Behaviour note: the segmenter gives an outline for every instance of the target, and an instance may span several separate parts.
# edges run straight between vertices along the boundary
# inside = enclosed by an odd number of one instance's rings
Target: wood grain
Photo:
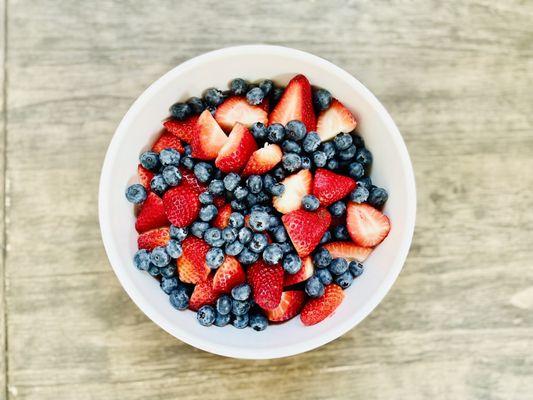
[[[0,250],[2,255],[0,258],[0,276],[2,279],[0,286],[0,398],[7,398],[6,369],[6,361],[7,357],[6,348],[6,331],[5,318],[6,314],[5,293],[5,267],[4,263],[5,259],[4,253],[5,245],[4,213],[5,203],[5,149],[6,129],[5,86],[5,75],[4,71],[5,51],[5,22],[5,0],[0,0],[0,65],[2,69],[0,72],[0,170]]]
[[[533,395],[533,213],[533,113],[533,3],[521,1],[384,1],[272,2],[140,1],[55,2],[51,0],[8,1],[7,116],[7,253],[5,258],[9,398],[14,399],[202,399],[211,392],[221,399],[247,398],[326,399],[364,398],[369,399],[530,399]],[[299,356],[273,361],[241,361],[222,358],[190,348],[160,330],[133,305],[112,274],[102,247],[97,220],[97,188],[101,162],[114,129],[134,99],[151,82],[178,63],[205,51],[231,45],[262,42],[292,46],[323,56],[354,74],[378,96],[394,117],[407,143],[416,172],[419,201],[417,226],[413,246],[404,270],[385,301],[359,327],[325,347]]]

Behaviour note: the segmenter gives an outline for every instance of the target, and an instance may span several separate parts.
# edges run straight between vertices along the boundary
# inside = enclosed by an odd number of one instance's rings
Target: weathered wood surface
[[[8,349],[6,374],[9,399],[204,399],[207,393],[216,393],[217,398],[353,399],[533,399],[533,162],[533,2],[524,1],[351,1],[303,2],[271,1],[245,5],[239,1],[127,1],[61,2],[49,0],[7,0],[7,127],[6,302]],[[420,206],[414,243],[403,273],[383,303],[353,331],[321,349],[288,359],[252,362],[220,358],[184,345],[155,326],[133,305],[114,277],[102,248],[97,219],[97,186],[103,155],[115,128],[132,101],[151,82],[178,63],[205,51],[231,45],[260,42],[292,46],[323,56],[353,73],[383,101],[402,131],[415,166]]]

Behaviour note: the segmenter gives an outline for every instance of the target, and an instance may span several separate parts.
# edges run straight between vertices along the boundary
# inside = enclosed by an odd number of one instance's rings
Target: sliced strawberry
[[[192,148],[192,157],[205,160],[214,160],[217,156],[220,150],[227,141],[227,137],[223,131],[219,126],[211,114],[209,110],[205,110],[198,118],[198,126],[197,133],[194,137],[191,144]]]
[[[224,262],[217,270],[214,277],[213,288],[217,293],[229,293],[233,287],[243,283],[246,281],[246,275],[240,263],[234,257],[230,256],[226,256]]]
[[[352,178],[329,171],[325,169],[317,169],[315,173],[313,184],[313,194],[319,199],[321,206],[328,206],[348,195],[356,186],[356,182]]]
[[[372,248],[359,246],[352,242],[344,242],[340,241],[338,242],[333,242],[325,244],[323,247],[328,250],[333,258],[344,258],[349,261],[353,261],[364,262],[373,250]]]
[[[194,115],[182,121],[172,119],[165,121],[163,125],[164,125],[168,132],[176,136],[180,139],[187,143],[191,144],[195,135],[196,137],[198,116]]]
[[[273,322],[281,322],[286,321],[292,318],[298,314],[305,300],[305,295],[303,291],[297,290],[295,291],[286,291],[282,293],[281,300],[278,306],[271,310],[266,310],[266,315],[269,320]]]
[[[259,107],[263,110],[268,114],[270,110],[270,100],[269,98],[265,98],[262,103],[261,103],[257,106]],[[268,119],[267,117],[267,121],[264,122],[264,124],[266,124],[268,123]]]
[[[194,311],[196,311],[200,308],[205,305],[212,305],[217,301],[218,293],[213,290],[213,276],[209,275],[207,279],[199,283],[195,286],[189,302],[189,308]]]
[[[345,295],[341,287],[335,284],[330,284],[325,287],[325,291],[323,297],[309,299],[307,303],[304,306],[301,312],[301,320],[304,325],[308,326],[316,324],[322,321],[333,313],[342,302]]]
[[[340,102],[334,98],[330,106],[327,110],[321,112],[318,118],[317,127],[317,132],[323,142],[333,138],[341,132],[348,133],[354,130],[357,124],[356,120],[349,110]]]
[[[374,247],[383,241],[390,231],[390,222],[388,217],[373,207],[367,204],[350,203],[347,208],[347,229],[350,236],[355,243],[361,246],[368,247]]]
[[[138,249],[145,249],[151,251],[159,246],[165,246],[170,241],[170,236],[169,227],[164,227],[147,231],[139,235],[138,240]]]
[[[254,122],[260,122],[266,125],[268,120],[267,111],[260,106],[253,106],[249,104],[244,97],[232,96],[227,99],[220,105],[218,107],[215,113],[215,118],[221,128],[228,132],[231,131],[236,123],[240,123],[249,128]]]
[[[314,212],[302,210],[296,210],[281,217],[286,230],[299,256],[303,258],[309,255],[316,247],[329,227],[331,220],[331,216],[327,210],[322,208]]]
[[[285,214],[296,210],[300,209],[302,200],[303,197],[311,193],[312,181],[312,176],[310,171],[306,169],[303,169],[295,174],[286,177],[282,182],[285,188],[283,193],[279,196],[274,197],[273,202],[274,207],[281,213]]]
[[[226,173],[233,172],[238,172],[242,170],[251,156],[257,149],[257,145],[254,138],[247,127],[238,122],[237,122],[233,128],[226,142],[220,150],[216,158],[215,165],[222,171]]]
[[[207,279],[210,269],[206,262],[206,256],[210,246],[202,240],[193,236],[188,236],[182,243],[183,254],[177,261],[179,279],[183,282],[196,284]]]
[[[267,264],[260,260],[258,261],[248,268],[248,281],[252,288],[254,301],[263,309],[268,310],[276,308],[279,304],[281,299],[283,288],[283,282],[284,272],[282,266],[278,264],[272,266]]]
[[[303,75],[296,75],[288,84],[281,98],[269,116],[269,124],[279,123],[285,125],[292,120],[299,120],[305,124],[308,132],[316,130],[316,118],[313,109],[311,87],[307,78]]]
[[[184,149],[179,138],[176,136],[169,133],[163,133],[157,140],[152,147],[152,151],[159,153],[164,149],[171,148],[176,150],[181,153],[183,153]]]
[[[276,144],[270,144],[266,143],[264,147],[257,150],[250,157],[242,174],[246,176],[255,174],[260,175],[264,174],[272,169],[281,161],[282,157],[282,151],[280,147]]]
[[[285,287],[297,284],[306,280],[312,276],[314,272],[314,267],[312,259],[309,255],[302,260],[302,266],[300,270],[295,274],[291,274],[285,273],[284,282]]]
[[[199,182],[196,177],[192,171],[182,167],[179,168],[179,169],[182,175],[183,182],[188,184],[194,191],[195,193],[200,194],[206,190],[206,186]]]
[[[214,220],[213,221],[213,226],[220,229],[223,229],[227,227],[229,223],[229,218],[232,212],[232,210],[231,205],[227,204],[225,204],[218,208],[218,213]]]
[[[223,196],[218,196],[214,198],[213,203],[217,208],[218,209],[220,214],[220,209],[224,207],[226,204],[225,200]]]
[[[139,183],[144,186],[147,191],[151,191],[150,182],[154,175],[151,171],[145,168],[140,164],[139,163],[137,173],[138,175]]]
[[[166,226],[170,224],[166,216],[162,199],[157,195],[152,192],[150,192],[141,207],[135,226],[137,232],[141,233],[149,230]]]
[[[200,203],[198,199],[198,195],[192,187],[184,182],[179,185],[168,190],[163,196],[163,201],[166,215],[169,221],[174,225],[178,227],[186,227],[192,223],[198,216],[200,209]]]

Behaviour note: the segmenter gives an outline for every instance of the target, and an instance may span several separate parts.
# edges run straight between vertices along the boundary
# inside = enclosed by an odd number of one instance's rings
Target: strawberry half
[[[169,133],[163,133],[157,140],[152,147],[152,151],[159,153],[163,150],[169,148],[175,149],[180,153],[184,153],[184,149],[179,138],[176,136]]]
[[[139,183],[144,186],[147,191],[151,191],[150,182],[154,175],[151,171],[145,168],[140,164],[139,163],[137,173],[138,175]]]
[[[303,75],[296,75],[288,84],[281,98],[272,111],[269,117],[269,124],[279,123],[285,125],[292,120],[299,120],[305,124],[308,132],[316,130],[316,119],[313,108],[311,87],[307,78]]]
[[[220,150],[227,141],[227,137],[223,131],[219,126],[211,114],[209,110],[206,110],[199,116],[197,124],[198,126],[196,134],[193,138],[191,145],[192,149],[192,157],[205,160],[214,160],[217,156]]]
[[[139,235],[138,240],[138,249],[145,249],[151,251],[159,246],[164,246],[169,243],[170,237],[170,232],[168,227],[159,228],[150,230],[143,233]]]
[[[351,132],[355,129],[357,124],[356,120],[352,114],[342,103],[335,99],[333,99],[330,107],[326,110],[321,112],[318,118],[317,125],[317,132],[323,142],[333,138],[338,134],[342,132],[347,133]]]
[[[267,264],[262,261],[258,261],[247,269],[248,276],[248,281],[252,289],[254,301],[262,308],[266,310],[270,310],[275,308],[280,304],[283,288],[284,272],[282,266],[278,264],[272,266]]]
[[[217,301],[218,293],[213,290],[213,276],[209,275],[207,279],[199,283],[195,286],[189,302],[189,309],[196,311],[200,308],[205,305],[212,305]]]
[[[215,165],[222,171],[226,173],[233,172],[238,172],[242,170],[252,155],[257,149],[257,145],[254,138],[250,132],[245,126],[238,122],[236,123],[227,139],[226,143],[221,148],[216,157]]]
[[[210,269],[206,262],[206,256],[210,246],[202,240],[193,236],[188,236],[182,243],[183,254],[177,261],[179,279],[183,282],[196,284],[207,279]]]
[[[331,216],[327,210],[322,208],[314,212],[302,210],[296,210],[281,217],[286,230],[298,254],[302,258],[307,257],[316,247],[329,227],[331,220]]]
[[[236,123],[240,123],[249,128],[253,123],[258,122],[265,124],[267,124],[268,120],[267,111],[260,106],[253,106],[249,104],[244,97],[232,96],[227,99],[220,105],[218,107],[215,113],[215,119],[223,130],[230,131]]]
[[[374,247],[383,241],[390,231],[390,222],[388,217],[373,207],[367,204],[350,203],[347,208],[347,229],[350,236],[355,243],[361,246],[368,247]]]
[[[186,183],[193,191],[199,195],[200,194],[206,190],[206,186],[199,182],[196,177],[192,171],[182,167],[180,167],[179,170],[181,172],[182,176],[183,183]]]
[[[217,228],[222,229],[226,228],[228,226],[229,222],[229,218],[232,212],[232,210],[231,205],[227,204],[225,204],[218,208],[218,213],[214,220],[213,221],[212,225]]]
[[[310,171],[306,169],[303,169],[295,174],[286,177],[282,182],[285,187],[284,192],[279,196],[274,197],[273,204],[277,211],[284,214],[300,209],[303,197],[311,193],[312,181],[312,176]]]
[[[264,147],[257,150],[252,154],[247,163],[242,174],[246,176],[255,174],[257,175],[261,175],[271,170],[281,161],[283,153],[280,147],[276,144],[270,144],[266,143]]]
[[[350,242],[340,242],[333,242],[325,244],[323,247],[328,250],[332,257],[333,258],[343,258],[349,261],[353,261],[364,262],[373,250],[372,248],[359,246],[354,243]]]
[[[284,282],[284,287],[295,285],[306,280],[312,276],[314,272],[314,267],[312,259],[310,255],[302,260],[302,266],[300,270],[295,274],[291,274],[285,273]]]
[[[281,300],[278,306],[271,310],[266,310],[266,315],[269,320],[273,322],[281,322],[286,321],[292,318],[298,314],[305,300],[305,295],[303,291],[295,290],[297,291],[286,291],[282,293]]]
[[[176,136],[180,139],[187,143],[192,144],[193,139],[196,135],[198,116],[194,115],[189,117],[182,121],[171,119],[164,122],[164,126],[168,132]]]
[[[313,184],[313,194],[319,199],[321,206],[328,206],[348,195],[353,190],[354,190],[357,184],[352,178],[329,171],[325,169],[317,169],[315,173]]]
[[[186,227],[192,223],[198,216],[200,209],[200,204],[197,193],[191,186],[184,182],[179,185],[168,190],[163,196],[163,202],[167,218],[172,224],[178,227]]]
[[[213,286],[214,291],[218,293],[229,293],[232,288],[246,281],[246,275],[240,263],[234,257],[230,256],[226,256],[224,262],[217,270],[214,277]]]
[[[136,221],[135,228],[140,233],[153,229],[169,225],[169,222],[166,216],[162,199],[157,195],[152,192],[150,192],[142,205]]]
[[[332,314],[343,301],[345,294],[341,287],[335,284],[330,284],[325,287],[325,291],[323,297],[309,299],[302,309],[300,317],[303,324],[307,326],[313,325],[319,323]]]

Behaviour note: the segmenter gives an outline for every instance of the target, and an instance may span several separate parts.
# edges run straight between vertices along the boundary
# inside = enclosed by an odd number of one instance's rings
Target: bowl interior
[[[103,169],[100,190],[100,221],[104,243],[112,265],[124,288],[140,308],[154,321],[174,336],[201,349],[228,356],[247,358],[271,358],[299,353],[319,346],[341,335],[355,325],[369,313],[384,296],[396,278],[404,262],[410,243],[414,226],[415,206],[414,180],[408,155],[400,135],[390,117],[371,93],[353,77],[327,61],[303,52],[274,46],[242,46],[216,51],[193,59],[177,67],[161,78],[143,93],[127,113],[116,132],[108,151]],[[241,77],[251,80],[269,78],[280,84],[285,84],[296,73],[304,73],[313,84],[328,89],[355,114],[359,122],[358,129],[375,158],[371,176],[376,185],[386,188],[390,195],[385,210],[391,221],[392,229],[386,240],[374,251],[365,264],[365,272],[346,292],[346,299],[333,316],[313,327],[304,327],[298,317],[281,325],[270,326],[265,332],[257,333],[249,329],[237,330],[232,327],[207,329],[196,323],[194,313],[174,311],[155,279],[135,269],[131,260],[137,249],[133,209],[124,196],[125,187],[135,181],[139,154],[150,147],[161,129],[161,121],[168,116],[168,107],[173,103],[201,93],[208,87],[225,87],[232,78]]]

